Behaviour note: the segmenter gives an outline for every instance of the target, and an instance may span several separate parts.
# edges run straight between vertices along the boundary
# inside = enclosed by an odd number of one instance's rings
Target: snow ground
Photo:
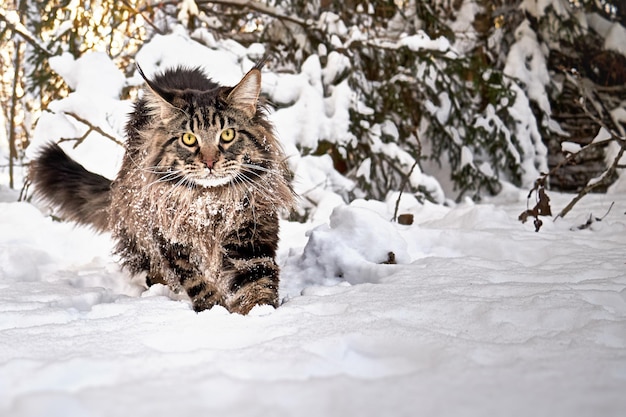
[[[195,314],[188,301],[162,287],[143,288],[138,279],[131,280],[109,255],[110,237],[51,220],[30,204],[14,202],[15,195],[2,188],[0,214],[0,416],[177,416],[200,415],[255,416],[420,416],[619,416],[626,408],[626,194],[587,196],[568,217],[554,223],[548,218],[539,234],[515,219],[526,203],[515,196],[481,205],[464,204],[451,208],[403,200],[402,211],[414,214],[416,223],[405,227],[389,222],[394,203],[359,201],[337,208],[323,224],[283,223],[280,253],[283,304],[277,309],[255,308],[249,316],[232,315],[220,308]],[[603,216],[612,201],[616,204],[604,219],[583,230],[575,229],[590,216]],[[379,264],[390,250],[396,254],[398,265]],[[554,207],[562,206],[569,196],[552,195]]]

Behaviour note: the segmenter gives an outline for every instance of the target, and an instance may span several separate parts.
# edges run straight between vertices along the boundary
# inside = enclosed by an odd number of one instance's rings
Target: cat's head
[[[152,121],[146,139],[147,165],[152,172],[163,180],[190,186],[212,188],[235,184],[252,187],[267,174],[281,165],[282,153],[273,135],[271,127],[258,103],[261,87],[261,72],[259,67],[252,68],[235,87],[223,87],[211,81],[200,70],[179,67],[163,72],[150,80],[140,71],[148,86],[143,102]]]

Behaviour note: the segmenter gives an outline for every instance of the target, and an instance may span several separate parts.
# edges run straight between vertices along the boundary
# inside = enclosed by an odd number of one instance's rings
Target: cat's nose
[[[214,166],[216,160],[208,158],[203,161],[206,166],[209,170],[212,170]]]

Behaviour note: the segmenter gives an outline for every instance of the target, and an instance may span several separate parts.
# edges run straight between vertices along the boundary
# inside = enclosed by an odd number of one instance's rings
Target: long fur
[[[234,87],[220,87],[197,69],[175,68],[148,80],[144,95],[138,100],[126,126],[126,152],[120,170],[114,182],[90,172],[67,156],[58,145],[47,145],[32,164],[31,175],[37,194],[60,208],[61,215],[78,223],[90,225],[101,231],[109,230],[117,242],[115,252],[120,256],[123,266],[134,274],[146,272],[148,284],[163,283],[176,290],[182,289],[188,294],[196,312],[221,304],[230,311],[245,314],[258,303],[278,306],[279,268],[275,261],[278,238],[278,211],[292,208],[295,201],[283,152],[258,100],[261,72],[255,67]],[[221,141],[220,131],[236,128],[237,140]],[[197,137],[197,145],[184,145],[182,137],[191,132]]]
[[[107,231],[109,222],[109,208],[111,200],[111,180],[87,170],[81,165],[73,160],[57,144],[51,143],[44,146],[30,167],[30,177],[38,195],[58,207],[62,216],[77,223],[94,227],[97,231]]]

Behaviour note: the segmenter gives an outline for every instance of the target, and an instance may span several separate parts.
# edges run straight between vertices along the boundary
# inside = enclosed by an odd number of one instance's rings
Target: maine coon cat
[[[142,97],[138,99],[126,125],[126,147],[121,169],[113,181],[89,171],[66,155],[57,144],[47,144],[31,164],[30,175],[37,194],[59,208],[62,216],[100,231],[110,231],[116,242],[115,251],[124,265],[133,275],[146,271],[148,284],[163,283],[175,290],[183,289],[191,299],[194,310],[198,312],[219,304],[232,312],[247,314],[256,304],[278,306],[279,269],[275,260],[278,241],[279,210],[291,208],[295,202],[284,155],[260,103],[261,72],[258,66],[248,72],[235,87],[224,87],[210,80],[201,70],[181,67],[167,70],[149,79],[139,70],[147,85]]]

